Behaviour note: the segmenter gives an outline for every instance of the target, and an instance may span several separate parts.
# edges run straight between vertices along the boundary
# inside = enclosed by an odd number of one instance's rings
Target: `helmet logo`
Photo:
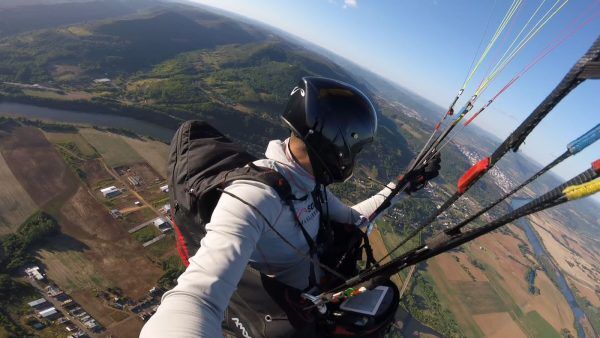
[[[295,86],[290,95],[294,95],[297,91],[300,91],[300,95],[303,97],[305,96],[305,92],[304,89],[300,88],[301,87]]]

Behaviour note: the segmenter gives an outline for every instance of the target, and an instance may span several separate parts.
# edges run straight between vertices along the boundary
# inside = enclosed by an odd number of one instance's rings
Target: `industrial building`
[[[99,190],[101,191],[101,192],[105,198],[110,198],[118,195],[121,194],[121,191],[117,188],[114,186],[110,186]]]
[[[167,232],[167,231],[171,230],[171,228],[170,224],[166,222],[163,218],[159,217],[153,220],[153,222],[154,226],[163,233]]]
[[[25,272],[30,278],[38,280],[44,280],[44,275],[38,270],[41,269],[37,266],[33,266],[25,269]]]

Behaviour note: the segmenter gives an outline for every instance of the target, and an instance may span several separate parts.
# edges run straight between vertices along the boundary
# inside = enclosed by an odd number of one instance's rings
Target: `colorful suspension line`
[[[438,153],[450,143],[456,136],[458,134],[485,110],[501,95],[526,73],[557,48],[572,37],[580,30],[593,21],[600,18],[600,10],[591,11],[593,7],[600,4],[600,1],[596,0],[587,8],[564,29],[560,32],[555,40],[547,44],[545,48],[536,56],[532,60],[532,61],[528,64],[510,80],[484,105],[464,123],[461,129],[456,132],[443,143],[437,150]],[[586,17],[582,18],[585,14],[589,14]]]
[[[464,123],[464,127],[468,125],[476,118],[487,108],[503,93],[509,88],[522,76],[549,54],[569,39],[580,30],[587,25],[600,17],[600,12],[594,11],[585,18],[577,25],[575,25],[581,16],[579,16],[570,24],[571,28],[570,32],[566,32],[568,29],[563,30],[555,40],[550,43],[528,64],[518,73],[503,87],[483,106]],[[584,14],[589,12],[592,6],[584,11]],[[591,5],[598,5],[600,2],[596,2]]]
[[[505,15],[503,19],[490,40],[487,45],[475,66],[472,69],[461,87],[463,90],[467,85],[490,51],[494,45],[498,38],[509,23],[523,2],[522,0],[513,0],[511,6]]]
[[[421,262],[462,245],[499,228],[519,218],[574,200],[589,196],[600,191],[600,159],[592,163],[591,168],[549,191],[541,196],[493,221],[479,227],[462,232],[458,232],[451,234],[441,231],[425,243],[403,254],[399,257],[374,269],[368,270],[346,281],[337,287],[319,295],[319,303],[323,303],[340,300],[336,296],[343,290],[348,288],[365,290],[372,287],[378,279],[386,279],[407,267]]]
[[[513,0],[513,2],[490,40],[475,66],[473,64],[479,52],[483,39],[486,34],[492,16],[493,10],[489,17],[478,47],[470,66],[469,65],[470,70],[467,74],[459,91],[449,106],[447,110],[436,124],[433,131],[418,155],[414,159],[422,158],[431,147],[433,141],[437,139],[435,137],[445,119],[454,114],[454,107],[461,96],[464,92],[466,87],[481,64],[487,56],[490,50],[495,45],[496,41],[521,5],[523,1],[521,0]],[[411,163],[415,166],[409,166],[409,169],[405,172],[410,172],[418,164],[418,160]],[[400,179],[399,177],[397,185],[400,185]],[[398,190],[394,195],[400,192],[402,190]],[[372,218],[374,219],[379,213],[379,212]],[[495,9],[496,2],[494,6]]]
[[[456,225],[445,230],[447,234],[452,234],[459,230],[512,195],[563,161],[585,149],[587,147],[600,139],[600,124],[597,124],[596,126],[578,138],[567,145],[567,150],[550,163],[519,185],[493,202],[465,220]]]
[[[532,38],[537,35],[544,26],[567,4],[569,0],[557,0],[554,4],[538,21],[522,39],[518,43],[513,50],[508,49],[507,52],[510,51],[507,56],[503,56],[501,59],[493,69],[490,75],[488,75],[480,86],[475,92],[475,95],[481,95],[483,91],[487,88],[491,81],[505,68]],[[555,10],[554,8],[560,1],[564,1]],[[511,46],[517,41],[519,36],[516,37]]]
[[[485,158],[475,164],[458,179],[456,192],[452,195],[432,214],[418,224],[415,229],[385,256],[378,261],[378,263],[389,256],[431,223],[442,213],[452,205],[477,181],[503,157],[507,152],[511,150],[516,152],[525,139],[548,113],[569,93],[587,78],[584,71],[588,65],[599,61],[600,57],[600,38],[599,36],[592,46],[582,58],[574,65],[557,86],[534,110],[505,140],[494,152],[491,156]]]
[[[484,105],[464,123],[461,129],[455,132],[440,146],[430,155],[434,156],[449,144],[457,135],[461,133],[463,129],[492,104],[497,98],[509,88],[522,76],[551,52],[575,34],[579,30],[588,24],[598,16],[596,12],[596,15],[592,15],[581,24],[573,29],[570,33],[566,34],[561,38],[560,35],[568,29],[564,29],[555,41],[548,44],[545,49],[517,74]],[[548,21],[552,17],[563,7],[567,0],[550,15],[550,11],[557,5],[559,0],[557,0],[555,3],[543,16],[526,35],[523,40],[528,39],[522,44],[517,45],[519,49],[523,47],[525,43],[531,39]],[[484,77],[479,86],[474,97],[479,97],[491,82],[491,80],[509,63],[505,63],[503,67],[491,75]],[[498,63],[502,63],[505,56],[539,10],[545,1],[544,0],[536,9],[521,31],[517,35]],[[509,62],[518,54],[516,52],[511,54]],[[571,23],[572,27],[581,15]],[[464,116],[459,116],[460,121]],[[597,4],[593,3],[591,7]],[[470,101],[473,104],[475,100]],[[468,113],[467,109],[464,113]]]

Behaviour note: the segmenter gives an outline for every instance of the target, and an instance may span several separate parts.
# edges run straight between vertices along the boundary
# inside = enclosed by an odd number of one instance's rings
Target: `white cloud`
[[[357,0],[344,0],[344,3],[343,8],[349,8],[347,7],[356,8],[357,6]]]

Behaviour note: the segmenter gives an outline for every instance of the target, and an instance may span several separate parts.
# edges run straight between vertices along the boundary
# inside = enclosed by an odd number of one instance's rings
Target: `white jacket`
[[[306,258],[301,256],[275,234],[254,209],[223,193],[206,227],[207,233],[201,242],[201,247],[189,261],[190,265],[178,279],[178,284],[164,295],[157,311],[144,326],[140,337],[220,337],[224,312],[248,262],[256,269],[289,285],[302,290],[308,286],[310,263]],[[303,225],[308,233],[315,239],[319,226],[319,211],[315,207],[311,193],[315,187],[314,178],[293,159],[289,151],[288,141],[271,141],[267,148],[266,159],[255,161],[256,165],[274,169],[287,179],[296,198],[308,197],[304,200],[294,201],[294,206]],[[242,180],[233,183],[225,189],[257,208],[283,236],[297,248],[308,256],[309,247],[290,210],[278,196],[274,189],[259,182]],[[330,217],[333,221],[356,224],[361,215],[369,216],[391,191],[385,189],[374,196],[352,207],[347,206],[327,190]]]

